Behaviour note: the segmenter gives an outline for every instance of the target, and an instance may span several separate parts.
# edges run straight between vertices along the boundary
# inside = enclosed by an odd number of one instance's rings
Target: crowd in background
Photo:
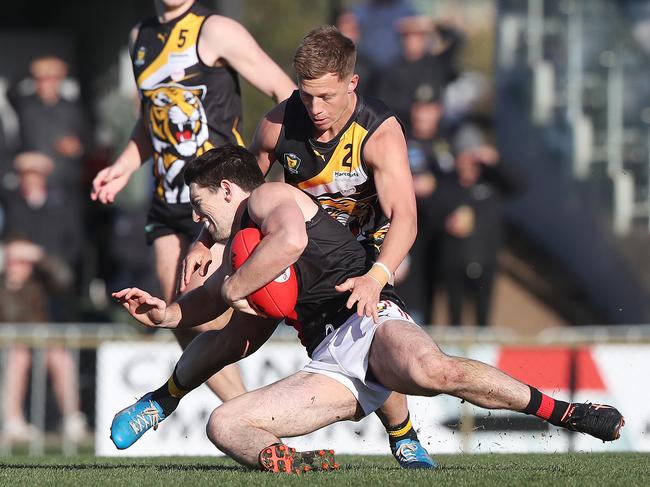
[[[489,324],[492,286],[498,267],[497,255],[503,238],[502,201],[522,188],[519,179],[491,142],[490,114],[477,108],[487,92],[485,79],[463,72],[459,59],[465,33],[457,22],[421,16],[408,0],[362,3],[340,13],[334,23],[358,45],[357,71],[361,78],[359,93],[380,98],[394,110],[404,126],[418,206],[418,236],[408,260],[399,268],[397,286],[416,322],[431,323],[434,293],[445,290],[448,324]],[[4,248],[0,274],[0,323],[88,322],[122,320],[106,298],[112,290],[134,284],[157,293],[150,254],[143,241],[149,179],[143,170],[110,208],[89,203],[89,181],[119,151],[128,134],[120,133],[124,119],[134,119],[138,100],[112,100],[107,120],[98,121],[112,136],[100,141],[79,100],[79,88],[66,61],[47,52],[32,61],[24,79],[13,80],[4,95],[9,103],[1,106],[19,121],[16,137],[8,137],[0,125],[0,245]],[[25,347],[16,347],[8,354],[6,370],[13,370],[4,381],[4,432],[16,439],[28,439],[36,433],[23,414],[31,352]],[[87,426],[80,410],[77,372],[65,348],[51,348],[46,357],[54,392],[67,434],[82,436]],[[466,301],[473,303],[465,315]]]

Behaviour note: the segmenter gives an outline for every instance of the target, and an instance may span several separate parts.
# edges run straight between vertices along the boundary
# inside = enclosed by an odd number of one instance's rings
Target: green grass
[[[229,459],[202,457],[161,457],[148,459],[96,458],[89,455],[68,458],[49,456],[39,458],[11,457],[0,459],[0,485],[122,485],[183,486],[218,485],[235,486],[239,485],[270,486],[298,485],[365,486],[387,485],[394,486],[432,485],[439,486],[525,486],[532,485],[565,486],[608,486],[612,485],[641,486],[650,485],[650,454],[564,454],[540,455],[437,455],[441,467],[435,471],[407,471],[398,469],[392,458],[379,456],[340,456],[341,470],[337,472],[308,473],[299,477],[281,476],[246,470]]]

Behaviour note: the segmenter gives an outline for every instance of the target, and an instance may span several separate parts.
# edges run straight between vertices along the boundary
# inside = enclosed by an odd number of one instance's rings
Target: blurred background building
[[[242,22],[271,56],[290,74],[293,51],[304,34],[319,24],[334,23],[358,44],[362,92],[382,98],[396,111],[405,126],[418,203],[420,232],[409,261],[400,271],[400,288],[418,321],[446,328],[455,325],[484,326],[520,336],[532,336],[545,329],[589,325],[643,325],[650,322],[650,75],[650,0],[202,0],[205,5]],[[37,320],[78,323],[82,330],[102,325],[137,333],[120,309],[109,303],[110,291],[134,284],[156,292],[151,256],[143,235],[151,181],[148,170],[139,171],[111,208],[89,202],[90,180],[124,148],[139,107],[127,47],[128,30],[139,20],[154,14],[152,0],[100,2],[29,0],[4,4],[0,28],[0,247],[21,238],[61,263],[71,273],[64,292],[50,293],[48,307]],[[81,389],[81,407],[93,426],[95,354],[91,348],[75,356],[82,372],[70,378]],[[244,83],[244,137],[249,142],[257,122],[273,103]],[[58,424],[48,411],[41,427],[51,430]],[[8,327],[20,321],[4,310]],[[79,418],[76,395],[70,410]]]

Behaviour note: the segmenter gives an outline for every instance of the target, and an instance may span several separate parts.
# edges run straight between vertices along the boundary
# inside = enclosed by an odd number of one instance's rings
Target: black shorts
[[[154,197],[147,218],[147,222],[145,228],[145,233],[147,244],[152,245],[154,240],[163,236],[174,234],[185,236],[189,241],[194,241],[201,230],[202,224],[194,222],[192,218],[192,209],[191,204],[187,203],[175,204],[169,204]]]

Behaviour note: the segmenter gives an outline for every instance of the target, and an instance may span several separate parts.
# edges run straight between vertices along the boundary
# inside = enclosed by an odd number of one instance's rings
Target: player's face
[[[216,192],[209,188],[205,188],[200,186],[195,183],[190,183],[190,199],[193,210],[193,217],[194,221],[203,223],[209,233],[216,242],[225,242],[230,238],[235,211],[226,196],[224,188],[219,188]]]
[[[337,74],[329,73],[319,78],[311,80],[300,80],[299,87],[300,97],[316,129],[320,132],[325,132],[337,124],[350,107],[352,101],[350,96],[356,87],[358,80],[358,75],[353,75],[340,80]]]

